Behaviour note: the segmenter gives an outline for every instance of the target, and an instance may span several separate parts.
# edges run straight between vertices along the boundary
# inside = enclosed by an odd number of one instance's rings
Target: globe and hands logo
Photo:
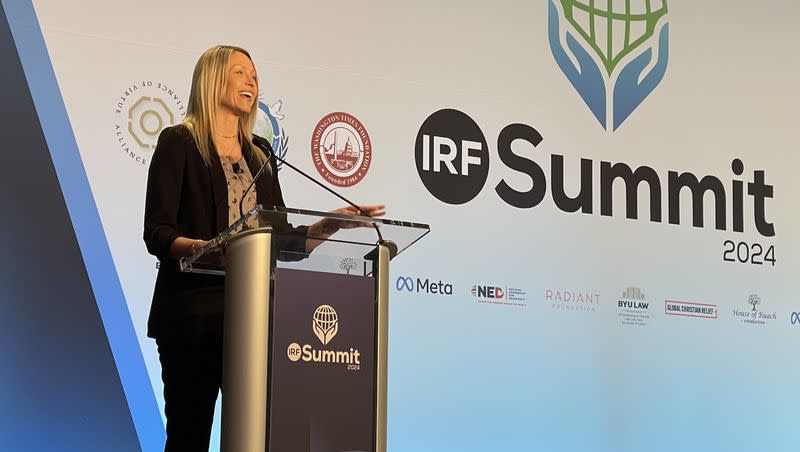
[[[327,345],[337,334],[339,325],[338,320],[338,316],[334,308],[328,305],[320,305],[315,311],[313,315],[312,329],[314,333],[323,345]]]
[[[285,158],[288,150],[288,137],[280,122],[286,117],[281,112],[282,100],[279,100],[270,106],[259,99],[258,106],[258,110],[253,130],[254,134],[262,137],[268,140],[274,152],[281,158]],[[277,162],[279,171],[282,166],[282,161]]]
[[[549,0],[548,33],[550,48],[559,67],[605,130],[616,131],[663,79],[667,68],[669,27],[666,18],[668,10],[666,0]]]

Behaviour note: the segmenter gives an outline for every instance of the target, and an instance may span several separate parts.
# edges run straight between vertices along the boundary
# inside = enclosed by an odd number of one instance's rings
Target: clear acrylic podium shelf
[[[269,231],[272,235],[272,253],[277,266],[302,268],[308,270],[365,275],[371,274],[374,252],[379,243],[388,246],[392,257],[399,254],[430,232],[430,227],[425,224],[381,218],[374,218],[283,207],[265,208],[260,205],[248,212],[240,219],[191,256],[179,260],[180,271],[213,274],[225,274],[225,248],[228,242],[239,235]],[[328,237],[310,235],[308,226],[320,222],[327,232],[334,232]],[[309,240],[316,245],[311,253],[305,252]]]

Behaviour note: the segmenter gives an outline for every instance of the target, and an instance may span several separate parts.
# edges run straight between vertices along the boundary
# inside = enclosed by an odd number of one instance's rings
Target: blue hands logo
[[[396,290],[401,291],[405,289],[409,292],[414,292],[414,283],[413,278],[400,276],[396,281]]]
[[[592,0],[549,0],[548,33],[551,50],[559,67],[603,127],[616,131],[619,127],[656,87],[662,80],[666,72],[668,57],[668,40],[669,28],[665,18],[668,11],[666,0],[626,0],[620,10],[612,9],[611,2],[596,2]],[[596,3],[605,3],[609,9],[603,9]]]

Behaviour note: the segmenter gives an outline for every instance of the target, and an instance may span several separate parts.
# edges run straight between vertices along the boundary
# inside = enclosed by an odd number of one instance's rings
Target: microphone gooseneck
[[[263,173],[269,163],[270,159],[274,156],[271,147],[268,142],[264,139],[260,137],[253,135],[253,143],[261,149],[265,151],[267,157],[257,172],[253,177],[251,182],[243,193],[239,202],[238,209],[239,207],[240,218],[243,217],[243,203],[245,198],[247,194],[252,188],[257,180]],[[261,141],[263,141],[264,146],[259,145],[256,140],[257,138]]]

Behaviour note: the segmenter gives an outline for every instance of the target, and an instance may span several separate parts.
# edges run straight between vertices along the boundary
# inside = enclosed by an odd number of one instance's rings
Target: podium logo
[[[342,364],[346,365],[347,370],[356,371],[360,370],[360,351],[352,346],[347,350],[314,349],[313,345],[307,344],[301,345],[295,341],[287,347],[287,355],[290,361],[297,362],[301,360],[308,363],[323,364]],[[334,308],[328,305],[321,305],[314,312],[312,318],[312,330],[324,347],[337,335],[339,328],[339,321],[338,316]]]
[[[313,331],[322,344],[326,345],[335,337],[338,332],[338,316],[335,310],[330,305],[321,305],[314,311],[312,326]]]
[[[601,125],[607,130],[616,130],[646,98],[650,95],[663,79],[667,69],[669,28],[665,17],[668,11],[666,0],[628,0],[624,2],[597,2],[589,0],[549,0],[548,33],[550,47],[557,64]]]
[[[430,115],[423,123],[418,132],[415,147],[415,158],[419,177],[428,191],[440,201],[454,205],[463,204],[475,198],[485,185],[488,176],[489,166],[488,146],[481,129],[475,121],[463,112],[452,109],[442,109]]]

